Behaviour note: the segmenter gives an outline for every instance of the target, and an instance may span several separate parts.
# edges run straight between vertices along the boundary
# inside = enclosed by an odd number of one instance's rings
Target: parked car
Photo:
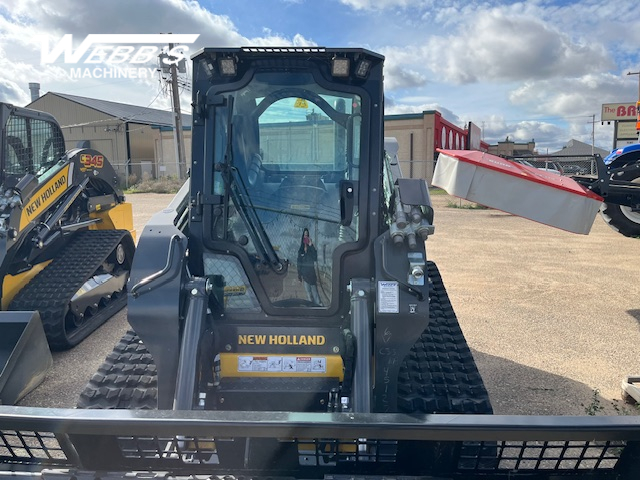
[[[549,171],[553,173],[562,174],[564,173],[564,169],[557,161],[543,160],[533,160],[529,159],[528,162],[534,167],[542,170]]]
[[[542,162],[542,167],[538,166],[539,162],[532,162],[527,160],[519,159],[515,159],[514,162],[534,168],[545,171],[555,174],[562,175],[562,170],[560,166],[557,162]],[[555,163],[557,166],[557,168],[551,168],[552,166],[550,165],[547,167],[544,166],[545,163],[551,164]]]
[[[563,165],[564,174],[575,175],[587,174],[589,171],[586,167],[579,165],[574,164],[570,164],[568,165]]]

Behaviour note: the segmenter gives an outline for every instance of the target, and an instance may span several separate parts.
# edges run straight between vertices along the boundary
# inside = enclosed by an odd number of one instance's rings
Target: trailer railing
[[[15,476],[29,474],[54,478],[129,478],[133,475],[148,478],[193,475],[232,475],[237,477],[340,478],[344,476],[466,478],[550,478],[626,479],[636,478],[640,461],[640,416],[603,417],[467,415],[423,415],[328,413],[84,410],[51,409],[2,406],[0,411],[0,470]]]

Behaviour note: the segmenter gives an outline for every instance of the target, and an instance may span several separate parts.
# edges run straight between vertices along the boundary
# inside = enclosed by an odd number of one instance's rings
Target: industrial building
[[[180,170],[177,161],[173,129],[173,112],[54,92],[49,92],[32,101],[27,107],[52,114],[62,127],[67,149],[80,147],[98,150],[107,158],[116,170],[124,187],[131,182],[145,178],[156,178],[164,176],[177,176]],[[188,169],[191,155],[191,115],[183,115],[183,132],[185,143],[185,150]]]
[[[430,185],[438,154],[435,148],[452,149],[472,149],[484,151],[489,151],[489,145],[481,139],[481,132],[479,127],[470,122],[466,128],[462,128],[443,118],[440,112],[433,110],[419,113],[392,115],[384,115],[384,128],[385,136],[397,138],[399,147],[398,154],[403,176],[410,178],[425,178]]]
[[[109,101],[53,92],[49,92],[33,100],[27,107],[53,114],[62,127],[67,149],[82,147],[97,149],[108,158],[120,176],[123,186],[144,178],[157,178],[165,176],[178,176],[180,170],[176,153],[172,112]],[[397,138],[399,147],[398,156],[404,176],[410,178],[423,178],[431,182],[438,154],[436,149],[475,149],[502,156],[521,156],[536,155],[535,141],[520,143],[507,139],[492,146],[482,140],[480,127],[470,122],[462,128],[443,118],[442,114],[435,110],[410,114],[388,115],[384,117],[385,136]],[[187,166],[188,170],[191,156],[191,115],[183,115],[183,131]]]

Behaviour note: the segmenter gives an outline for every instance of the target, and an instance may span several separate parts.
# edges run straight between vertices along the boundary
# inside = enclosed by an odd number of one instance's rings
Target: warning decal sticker
[[[238,372],[288,372],[320,374],[327,372],[327,361],[326,357],[299,356],[238,356]]]
[[[378,281],[378,294],[377,299],[378,313],[399,313],[399,289],[398,282],[392,281]]]

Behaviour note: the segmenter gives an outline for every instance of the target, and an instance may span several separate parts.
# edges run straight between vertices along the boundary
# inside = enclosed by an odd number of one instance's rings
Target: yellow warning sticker
[[[295,108],[300,108],[307,109],[309,108],[307,100],[306,100],[302,98],[297,98],[294,105]]]
[[[220,374],[223,378],[234,377],[330,377],[344,380],[344,364],[340,355],[283,355],[264,353],[243,353],[239,354],[231,353],[220,353]]]
[[[286,372],[323,374],[327,373],[327,357],[297,356],[274,356],[238,355],[238,372],[271,372],[275,373]]]
[[[243,285],[237,285],[235,286],[225,286],[224,289],[224,296],[238,296],[245,295],[247,291],[247,287]]]

